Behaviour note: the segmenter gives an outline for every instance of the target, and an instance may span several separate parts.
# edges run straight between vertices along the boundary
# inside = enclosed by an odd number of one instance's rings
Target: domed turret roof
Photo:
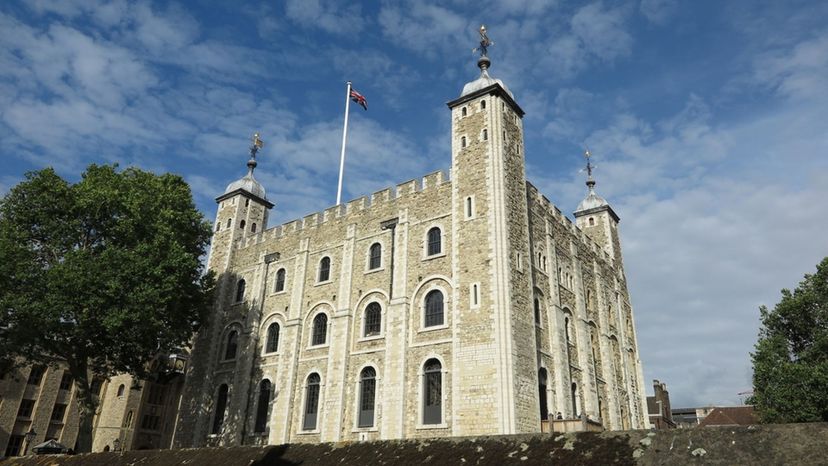
[[[488,70],[491,61],[486,56],[482,56],[478,61],[478,65],[481,70],[480,76],[475,80],[465,84],[461,93],[460,97],[470,94],[497,83],[508,93],[510,97],[514,98],[514,96],[511,92],[500,79],[493,78],[489,75]]]
[[[600,207],[609,206],[608,202],[603,198],[595,193],[594,189],[590,187],[589,193],[579,204],[576,210],[578,212],[596,208]]]
[[[225,191],[225,195],[240,189],[248,192],[262,199],[266,199],[266,192],[263,186],[255,179],[251,169],[245,176],[229,184]]]

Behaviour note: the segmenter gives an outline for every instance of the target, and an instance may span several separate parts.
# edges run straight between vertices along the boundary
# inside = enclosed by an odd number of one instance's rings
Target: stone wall
[[[341,465],[375,464],[379,465],[466,464],[483,466],[516,464],[529,465],[565,464],[570,465],[640,465],[645,466],[671,464],[694,465],[824,465],[828,439],[828,424],[813,424],[769,425],[741,427],[714,427],[651,432],[637,431],[551,435],[514,435],[510,436],[400,441],[300,444],[259,447],[216,448],[99,453],[73,456],[32,456],[24,458],[13,458],[0,462],[3,466],[70,466],[123,465],[162,466],[184,464],[196,464],[201,466],[264,465]]]

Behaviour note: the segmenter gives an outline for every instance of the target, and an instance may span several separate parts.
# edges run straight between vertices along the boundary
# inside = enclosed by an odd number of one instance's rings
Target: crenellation
[[[406,195],[411,194],[416,194],[419,190],[419,184],[417,179],[412,179],[405,182],[401,183],[396,186],[396,198],[398,199]]]
[[[373,207],[379,204],[387,202],[393,198],[392,193],[392,188],[389,187],[379,191],[375,192],[371,195],[371,206]]]
[[[366,196],[362,196],[348,202],[346,206],[346,215],[348,215],[365,210],[369,205],[369,198]]]

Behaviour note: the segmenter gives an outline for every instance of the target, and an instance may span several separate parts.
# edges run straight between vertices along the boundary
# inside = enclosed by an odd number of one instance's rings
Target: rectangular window
[[[23,443],[24,437],[23,435],[10,435],[8,443],[5,453],[5,457],[10,457],[19,456],[21,452],[21,448]]]
[[[40,385],[43,376],[45,372],[45,367],[41,366],[33,366],[30,372],[27,383],[30,385],[36,385],[36,386]]]
[[[29,399],[23,399],[20,404],[17,416],[19,418],[23,418],[27,419],[31,417],[35,403],[35,400]]]
[[[51,417],[51,421],[57,423],[63,423],[65,413],[67,405],[58,403],[59,404],[55,404]]]
[[[72,386],[73,380],[72,376],[71,375],[68,371],[64,371],[60,384],[59,389],[62,390],[70,390]]]

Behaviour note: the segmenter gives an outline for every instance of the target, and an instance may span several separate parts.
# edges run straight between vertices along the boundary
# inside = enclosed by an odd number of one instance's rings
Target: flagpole
[[[338,186],[337,192],[336,205],[340,205],[341,201],[341,195],[343,179],[345,156],[345,149],[347,137],[348,120],[351,89],[352,81],[347,81],[346,99],[345,112],[342,142],[340,162]]]

